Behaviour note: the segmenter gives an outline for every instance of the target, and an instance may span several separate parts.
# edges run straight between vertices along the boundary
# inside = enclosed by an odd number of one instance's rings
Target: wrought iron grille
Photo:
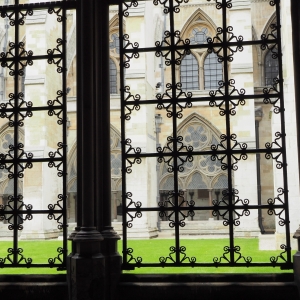
[[[198,267],[205,266],[218,267],[235,266],[239,267],[264,266],[278,266],[284,269],[292,268],[289,223],[286,145],[282,67],[280,11],[280,0],[270,0],[269,4],[276,14],[276,21],[271,26],[271,31],[262,35],[256,40],[246,39],[236,35],[238,28],[233,28],[228,22],[228,14],[237,2],[233,0],[207,0],[222,16],[222,26],[217,28],[215,36],[208,37],[206,43],[196,44],[187,39],[183,38],[175,20],[189,0],[167,0],[137,1],[120,1],[118,5],[120,48],[120,86],[122,165],[122,206],[123,228],[123,269],[128,270],[138,267],[180,267],[185,266]],[[269,215],[276,215],[278,224],[285,227],[286,243],[281,245],[282,252],[277,256],[271,256],[267,262],[257,262],[247,255],[247,249],[242,249],[235,240],[235,230],[243,220],[253,213],[262,210],[267,211]],[[243,162],[257,154],[262,155],[267,160],[273,160],[283,179],[281,185],[277,187],[278,195],[269,199],[266,204],[253,203],[252,199],[241,199],[234,182],[237,170],[244,167]],[[186,225],[187,220],[197,213],[209,211],[212,216],[223,221],[223,225],[228,231],[228,239],[219,257],[211,257],[211,262],[201,261],[201,249],[198,257],[189,254],[189,250],[182,241],[181,231]],[[236,88],[234,75],[231,71],[231,65],[237,55],[252,46],[258,46],[263,52],[271,51],[273,60],[278,60],[278,73],[273,80],[272,86],[265,87],[259,92],[247,94],[246,89]],[[180,174],[198,157],[210,158],[210,162],[217,162],[226,175],[221,176],[223,181],[226,180],[226,189],[222,183],[221,194],[208,205],[198,206],[193,199],[189,200],[186,194],[180,187]],[[280,118],[280,128],[264,147],[251,147],[236,134],[233,128],[239,109],[248,104],[255,99],[263,99],[263,105],[271,105],[273,113]],[[208,54],[214,53],[223,67],[223,79],[218,82],[218,88],[207,91],[206,95],[198,96],[189,91],[183,91],[178,70],[183,58],[196,49],[204,49]],[[139,219],[153,211],[169,223],[169,228],[173,231],[174,239],[170,239],[170,249],[163,255],[158,255],[156,263],[146,261],[137,249],[130,247],[129,233]],[[223,128],[218,141],[212,142],[206,149],[195,149],[178,134],[178,126],[187,110],[200,105],[214,108],[223,119]],[[145,96],[144,100],[139,93],[133,94],[125,79],[134,63],[144,55],[152,55],[163,59],[164,67],[169,68],[170,78],[163,87],[163,91],[152,98]],[[162,40],[153,41],[152,47],[149,42],[142,48],[126,31],[126,22],[131,13],[146,3],[161,8],[168,23]],[[158,164],[164,164],[166,169],[171,175],[168,179],[169,190],[163,193],[163,198],[151,206],[143,205],[138,189],[131,184],[128,189],[128,181],[138,177],[131,178],[137,165],[154,158]],[[153,106],[171,122],[171,135],[166,137],[165,146],[158,146],[155,152],[143,147],[142,138],[135,138],[134,145],[131,139],[132,127],[128,125],[131,119],[135,119],[146,110]]]
[[[67,10],[75,8],[75,1],[59,1],[32,3],[18,0],[12,1],[1,1],[0,11],[5,30],[9,30],[9,37],[0,55],[0,61],[3,72],[8,74],[7,81],[12,83],[4,90],[4,97],[0,105],[0,117],[7,122],[13,138],[8,141],[8,147],[2,149],[0,156],[0,167],[1,175],[6,177],[11,188],[8,193],[7,201],[0,205],[0,221],[7,226],[7,235],[12,236],[12,244],[7,250],[7,255],[0,258],[0,268],[54,267],[60,270],[66,269],[67,239],[66,199],[67,195],[66,184],[67,168],[66,164],[67,154],[67,61],[66,52],[67,36]],[[20,236],[29,222],[35,222],[38,217],[43,218],[48,222],[56,222],[55,228],[63,235],[61,245],[53,255],[42,263],[31,258],[31,254],[20,246]],[[43,53],[35,53],[29,49],[27,44],[29,36],[24,40],[25,27],[44,17],[48,17],[52,15],[57,30],[54,45]],[[40,88],[33,90],[24,88],[24,78],[26,69],[25,86],[27,76],[32,75],[31,68],[36,65],[34,76],[38,67],[50,66],[52,74],[52,82],[48,84],[48,91],[45,96]],[[57,179],[50,184],[44,186],[46,193],[52,196],[51,201],[45,204],[42,199],[37,199],[33,205],[27,197],[26,185],[34,186],[45,173],[37,173],[40,168],[44,168],[43,172],[52,172]],[[29,141],[32,136],[33,132],[41,137],[50,136],[55,140],[47,140],[47,146],[45,152],[37,151],[31,152],[29,148]],[[53,32],[49,32],[49,36],[45,37],[44,45],[50,43]],[[38,125],[40,119],[46,120],[44,124],[47,132],[43,132],[43,127]],[[53,195],[56,184],[60,186],[60,194]],[[30,169],[38,171],[33,176],[27,173]],[[23,177],[27,184],[23,186]],[[39,221],[35,226],[39,229]],[[36,123],[29,121],[36,119]],[[36,190],[31,190],[32,194]],[[55,90],[56,86],[60,87]]]

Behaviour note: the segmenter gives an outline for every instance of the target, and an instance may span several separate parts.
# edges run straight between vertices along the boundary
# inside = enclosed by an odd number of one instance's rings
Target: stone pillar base
[[[101,243],[101,252],[105,258],[105,269],[106,267],[105,276],[106,283],[105,292],[105,299],[113,300],[117,299],[117,291],[119,280],[121,273],[122,258],[118,252],[117,242],[120,240],[120,236],[116,233],[112,227],[106,227],[101,233],[104,239]]]
[[[128,229],[127,234],[128,238],[131,239],[147,239],[154,238],[158,237],[158,230],[155,226],[155,228],[146,227],[145,225],[141,224],[135,224],[133,228]],[[120,222],[112,222],[112,225],[117,234],[122,237],[122,223]]]
[[[69,256],[67,261],[68,265],[67,267],[69,274],[68,278],[69,290],[69,300],[84,300],[88,299],[93,300],[100,299],[104,299],[105,291],[105,259],[101,252],[100,244],[103,239],[100,233],[91,227],[83,227],[72,239],[72,241],[75,246],[73,250],[74,252]]]
[[[53,239],[57,239],[59,236],[61,231],[55,229],[53,230],[34,230],[22,231],[20,238],[20,240],[40,240]]]

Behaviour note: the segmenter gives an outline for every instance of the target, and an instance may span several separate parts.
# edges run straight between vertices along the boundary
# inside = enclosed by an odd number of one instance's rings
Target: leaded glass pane
[[[207,56],[204,63],[204,89],[216,89],[219,87],[218,82],[222,80],[222,63],[220,63],[219,64],[217,55],[214,53],[212,53],[208,55]]]
[[[110,59],[110,93],[112,94],[116,94],[117,92],[117,71],[116,66],[112,59]]]
[[[183,59],[181,63],[181,71],[180,78],[183,90],[195,90],[199,89],[199,70],[198,63],[194,55],[190,54],[191,55],[186,55]]]
[[[266,54],[265,61],[265,85],[268,86],[273,85],[274,81],[274,78],[277,78],[279,73],[278,63],[278,59],[272,57],[272,52],[270,51]]]

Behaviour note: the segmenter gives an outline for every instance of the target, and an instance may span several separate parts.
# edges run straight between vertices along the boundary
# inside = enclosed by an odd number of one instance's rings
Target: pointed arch
[[[111,139],[110,143],[111,147],[111,151],[119,149],[120,151],[121,134],[119,130],[114,126],[111,123],[110,128],[110,135]]]
[[[261,56],[262,61],[261,78],[261,82],[262,86],[269,86],[273,85],[274,78],[278,77],[279,71],[278,67],[279,63],[277,57],[273,57],[273,49],[271,50],[265,49],[267,50],[262,51]],[[267,36],[271,34],[272,32],[275,36],[276,34],[276,30],[272,29],[272,25],[277,23],[276,17],[276,13],[274,12],[269,19],[266,24],[263,30],[262,34],[263,34]]]
[[[197,170],[194,170],[188,177],[186,181],[186,189],[190,189],[188,190],[195,189],[207,189],[211,186],[209,186],[209,182],[205,176]]]
[[[179,134],[183,131],[186,126],[193,124],[197,124],[201,123],[208,127],[217,138],[219,142],[219,137],[222,135],[221,131],[216,128],[211,122],[202,116],[197,113],[198,112],[193,112],[182,121],[178,127],[177,132],[178,130],[178,134]]]
[[[224,173],[225,174],[220,174],[213,179],[211,184],[212,188],[217,189],[227,189],[228,187],[228,178],[226,174]]]
[[[174,190],[174,180],[173,176],[169,173],[168,173],[160,180],[159,189],[161,191],[170,191]],[[179,189],[184,189],[184,185],[182,180],[179,177],[178,182]]]
[[[213,20],[203,11],[199,8],[191,15],[183,26],[181,31],[181,35],[183,39],[188,38],[188,35],[192,28],[197,26],[207,26],[208,30],[208,33],[211,34],[215,33],[217,31],[217,27]]]
[[[262,36],[262,34],[266,34],[270,33],[271,29],[270,29],[272,24],[276,24],[277,23],[276,16],[276,12],[275,13],[274,11],[268,20],[263,28],[263,30],[261,34]]]
[[[218,82],[223,79],[223,65],[215,58],[216,54],[208,54],[206,48],[192,49],[190,55],[183,57],[180,67],[178,68],[183,90],[201,90],[218,88]],[[209,37],[213,38],[216,34],[217,30],[217,26],[209,16],[199,8],[198,8],[186,22],[181,31],[181,38],[184,40],[188,39],[191,44],[206,44]]]

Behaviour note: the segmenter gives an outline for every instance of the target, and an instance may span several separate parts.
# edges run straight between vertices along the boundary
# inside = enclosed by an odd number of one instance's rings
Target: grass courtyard
[[[143,274],[148,273],[242,273],[273,273],[292,272],[292,270],[282,270],[278,267],[250,267],[218,267],[197,267],[193,268],[189,267],[171,268],[168,267],[164,268],[158,267],[137,268],[133,271],[123,271],[129,273]],[[186,247],[186,255],[190,257],[196,257],[197,262],[209,263],[213,262],[214,257],[220,258],[224,252],[224,246],[228,246],[228,239],[181,239],[181,246]],[[150,240],[128,240],[128,247],[133,249],[132,255],[136,258],[140,256],[143,263],[158,263],[161,256],[167,257],[170,252],[170,247],[175,245],[173,239],[152,239]],[[26,258],[32,258],[32,263],[47,263],[49,258],[55,258],[57,255],[57,248],[62,246],[62,241],[19,241],[19,247],[23,249],[22,255]],[[283,251],[273,251],[259,250],[258,238],[240,238],[235,240],[235,244],[239,246],[241,255],[245,257],[251,257],[253,263],[260,262],[270,262],[270,256],[276,257]],[[61,274],[66,271],[58,271],[54,268],[37,268],[33,267],[29,268],[0,268],[0,274]],[[12,243],[8,241],[0,241],[0,258],[7,257],[7,249],[11,247]],[[120,240],[118,245],[119,253],[122,253],[122,244]],[[279,262],[283,262],[281,259]]]

